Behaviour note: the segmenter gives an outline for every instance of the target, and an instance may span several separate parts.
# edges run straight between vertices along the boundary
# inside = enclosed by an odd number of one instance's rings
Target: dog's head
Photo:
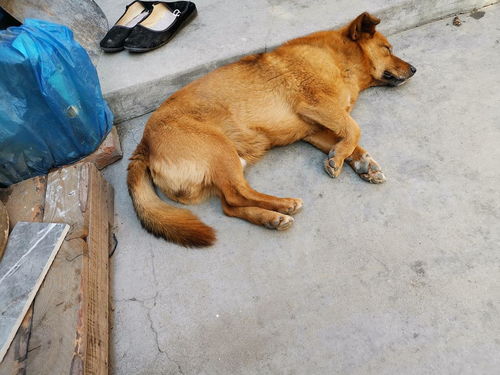
[[[366,12],[364,12],[351,22],[345,29],[345,36],[358,44],[361,49],[369,67],[369,72],[373,80],[373,85],[381,85],[398,86],[406,81],[415,74],[416,68],[394,55],[393,56],[392,46],[381,32],[376,31],[376,27],[380,22],[380,20]]]

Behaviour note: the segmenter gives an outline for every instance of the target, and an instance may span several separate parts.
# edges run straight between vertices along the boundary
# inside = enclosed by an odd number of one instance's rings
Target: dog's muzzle
[[[392,87],[398,86],[402,84],[416,73],[416,69],[414,66],[410,65],[409,72],[408,76],[403,78],[395,76],[394,74],[388,71],[384,71],[382,78],[389,86],[394,86]]]

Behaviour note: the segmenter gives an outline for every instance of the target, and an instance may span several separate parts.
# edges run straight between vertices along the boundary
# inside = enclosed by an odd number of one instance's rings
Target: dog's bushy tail
[[[131,161],[128,168],[127,184],[137,214],[144,228],[155,235],[183,246],[190,247],[203,247],[212,245],[216,239],[214,230],[200,221],[197,217],[188,210],[170,206],[159,198],[154,189],[150,176],[148,164],[148,149],[141,142],[130,159]]]

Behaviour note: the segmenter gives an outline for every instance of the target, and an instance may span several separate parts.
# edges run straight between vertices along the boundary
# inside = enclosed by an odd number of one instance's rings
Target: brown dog
[[[331,177],[338,176],[345,160],[364,180],[374,183],[384,182],[385,178],[379,166],[359,144],[360,128],[349,114],[361,90],[378,85],[399,85],[415,73],[415,68],[392,54],[392,49],[386,38],[374,29],[380,20],[365,12],[343,28],[333,31],[323,31],[290,41],[271,52],[248,56],[235,63],[224,66],[193,82],[171,96],[153,113],[145,127],[143,138],[132,156],[128,171],[128,186],[137,213],[144,227],[152,233],[184,246],[207,246],[213,244],[215,237],[214,230],[204,224],[188,210],[172,207],[160,199],[155,192],[152,182],[170,199],[186,204],[198,202],[212,194],[220,195],[224,214],[237,217],[277,230],[288,229],[294,221],[291,216],[302,207],[301,199],[273,197],[253,190],[245,179],[243,171],[246,163],[254,163],[270,148],[305,140],[329,155],[324,167]]]

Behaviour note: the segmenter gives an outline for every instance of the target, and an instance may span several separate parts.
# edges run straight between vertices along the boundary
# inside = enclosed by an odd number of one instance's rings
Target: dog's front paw
[[[329,158],[325,160],[324,165],[325,170],[330,177],[334,178],[338,177],[341,171],[343,163],[335,160],[335,151],[333,150],[329,153],[328,157]]]
[[[380,165],[367,153],[365,153],[357,160],[348,159],[347,161],[357,174],[364,180],[371,183],[376,184],[384,183],[387,179],[381,169]]]
[[[293,217],[286,215],[281,215],[276,213],[269,221],[264,223],[264,227],[265,226],[270,229],[275,229],[279,231],[286,230],[290,228],[293,225],[294,221]]]
[[[294,198],[279,198],[279,203],[274,210],[287,215],[291,215],[295,214],[299,212],[303,206],[303,202],[302,199]]]
[[[293,202],[293,204],[287,212],[285,212],[286,214],[291,215],[298,213],[302,209],[303,205],[303,203],[302,199],[295,198],[291,198]]]

